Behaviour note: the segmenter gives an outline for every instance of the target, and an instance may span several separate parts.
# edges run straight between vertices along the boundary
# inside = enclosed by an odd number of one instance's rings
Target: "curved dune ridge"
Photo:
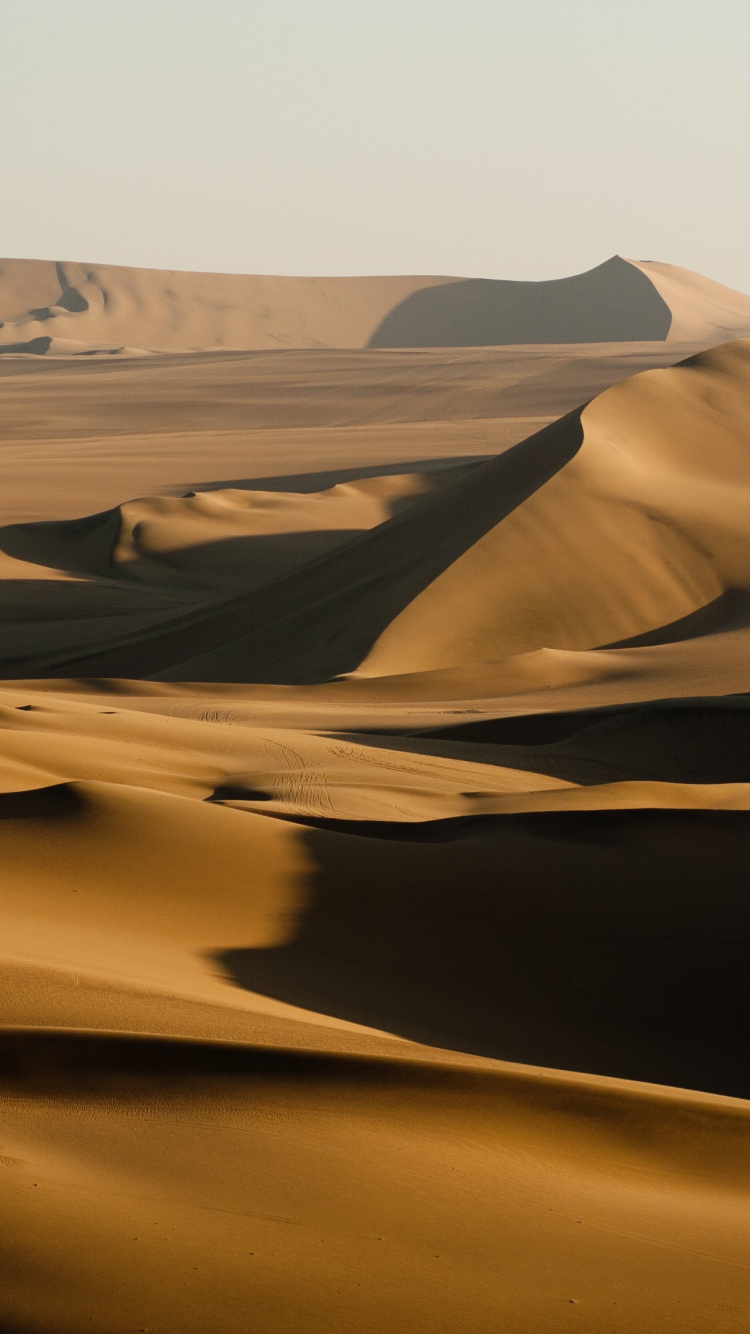
[[[7,261],[0,276],[6,357],[0,360],[7,437],[0,537],[0,1105],[1,1328],[11,1334],[150,1331],[166,1334],[558,1333],[574,1326],[591,1334],[744,1334],[748,1324],[750,904],[750,340],[735,339],[747,299],[668,266],[613,261],[582,277],[548,284],[486,284],[444,279],[248,279]],[[159,356],[70,358],[28,347],[46,326],[85,348],[204,348]]]
[[[750,298],[677,266],[613,257],[586,273],[563,279],[534,282],[438,277],[307,278],[179,272],[94,264],[10,259],[0,260],[0,353],[68,356],[85,353],[107,355],[169,350],[316,348],[387,348],[671,340],[710,343],[750,334]]]

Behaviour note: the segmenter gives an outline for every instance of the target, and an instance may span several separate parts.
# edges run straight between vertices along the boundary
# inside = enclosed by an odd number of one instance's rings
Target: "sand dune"
[[[129,354],[147,351],[223,348],[404,348],[676,340],[707,344],[750,334],[750,298],[690,272],[665,264],[634,261],[615,256],[586,273],[561,280],[531,282],[438,277],[306,278],[197,273],[129,268],[110,265],[8,259],[0,261],[0,352],[60,356]]]
[[[157,1330],[170,1334],[546,1332],[744,1334],[748,1321],[747,1209],[750,802],[749,433],[750,299],[667,265],[614,260],[577,278],[532,285],[452,279],[258,279],[7,260],[0,269],[4,481],[0,535],[0,1104],[1,1328],[15,1334]]]

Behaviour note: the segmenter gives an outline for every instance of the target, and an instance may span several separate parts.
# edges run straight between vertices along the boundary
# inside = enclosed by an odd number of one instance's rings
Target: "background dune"
[[[580,277],[532,285],[456,279],[260,279],[6,260],[0,273],[4,485],[0,502],[0,964],[0,1209],[4,1241],[0,1326],[14,1334],[76,1334],[373,1331],[643,1334],[746,1330],[750,803],[749,556],[750,300],[671,266],[614,259]]]
[[[138,350],[195,350],[211,348],[384,348],[668,340],[710,343],[750,333],[750,299],[688,271],[658,263],[632,261],[615,256],[586,273],[556,281],[528,282],[439,277],[307,278],[195,273],[118,267],[112,265],[8,259],[0,261],[0,352],[63,355],[79,353],[130,354]]]

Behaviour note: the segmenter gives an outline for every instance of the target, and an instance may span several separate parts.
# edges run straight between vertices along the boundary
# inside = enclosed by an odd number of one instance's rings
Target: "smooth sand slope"
[[[360,308],[359,351],[194,352],[107,360],[10,355],[0,360],[4,413],[0,654],[0,1328],[11,1333],[344,1334],[536,1334],[577,1328],[591,1334],[743,1334],[748,1326],[750,859],[750,340],[688,356],[720,310],[717,294],[667,266],[631,266],[673,319],[636,342],[476,348],[439,346],[448,318],[497,319],[486,291],[461,292],[428,321],[436,348],[374,346],[373,302]],[[95,318],[94,277],[19,262],[2,272],[0,295],[51,309],[55,323]],[[109,270],[112,320],[120,309],[172,328],[155,275]],[[447,280],[421,281],[378,310],[379,326],[426,314]],[[530,332],[568,301],[564,279],[542,303],[518,290],[512,297]],[[236,329],[251,290],[226,278]],[[612,339],[612,302],[598,308],[599,332]],[[595,283],[632,281],[621,260]],[[128,273],[131,306],[114,298]]]

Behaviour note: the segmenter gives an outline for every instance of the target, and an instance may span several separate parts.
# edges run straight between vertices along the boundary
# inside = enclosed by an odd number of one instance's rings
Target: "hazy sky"
[[[539,279],[583,271],[613,254],[678,263],[750,292],[750,4],[743,0],[77,0],[0,0],[2,47],[0,89],[0,254],[181,268],[293,274],[424,273]]]

